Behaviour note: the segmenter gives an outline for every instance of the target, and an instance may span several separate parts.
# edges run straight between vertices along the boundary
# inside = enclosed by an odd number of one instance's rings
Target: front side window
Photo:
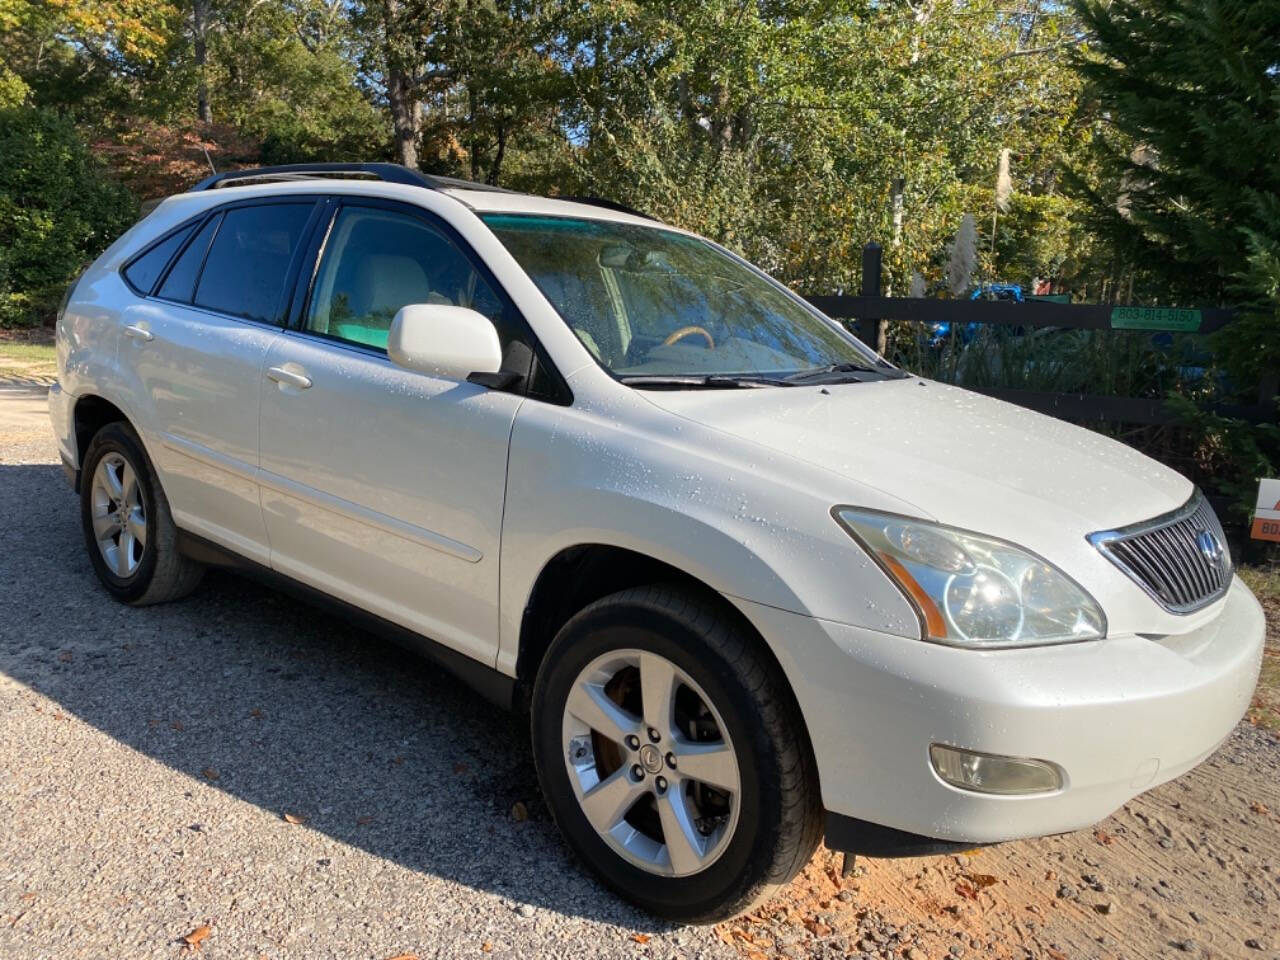
[[[844,366],[883,369],[885,365],[857,340],[801,303],[779,284],[705,241],[662,228],[596,220],[516,214],[489,214],[482,218],[542,291],[580,340],[604,367],[620,378],[678,376],[697,377],[798,376]]]
[[[282,298],[291,261],[313,207],[312,202],[271,204],[231,208],[225,212],[204,262],[193,300],[196,306],[267,323],[279,323]]]
[[[476,310],[495,322],[505,347],[502,302],[471,262],[445,234],[416,217],[378,208],[344,207],[336,216],[328,237],[304,323],[309,331],[348,342],[385,349],[392,320],[401,307],[411,304],[439,304],[461,306]]]

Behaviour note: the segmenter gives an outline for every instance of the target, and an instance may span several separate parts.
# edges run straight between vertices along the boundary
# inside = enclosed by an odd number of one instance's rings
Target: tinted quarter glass
[[[157,293],[160,297],[189,303],[193,296],[196,279],[208,249],[210,241],[215,233],[222,215],[216,215],[209,219],[183,251],[168,272]]]
[[[415,217],[383,209],[347,207],[338,213],[327,241],[305,321],[308,331],[385,350],[391,322],[401,307],[410,304],[441,304],[462,306],[477,310],[496,323],[504,348],[510,338],[502,325],[503,303],[470,261],[444,233]]]
[[[198,282],[194,299],[195,305],[217,311],[269,323],[278,322],[280,304],[290,262],[313,207],[311,203],[248,206],[227,210],[211,246]]]
[[[187,227],[166,238],[136,259],[125,268],[124,273],[130,284],[144,294],[149,294],[158,278],[173,255],[190,234],[193,227]]]

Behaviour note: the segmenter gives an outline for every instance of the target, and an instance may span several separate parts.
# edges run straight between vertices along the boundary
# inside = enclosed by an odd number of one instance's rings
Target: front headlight
[[[837,507],[832,513],[900,587],[919,612],[926,639],[955,646],[982,648],[1052,644],[1101,638],[1106,633],[1106,619],[1096,602],[1068,576],[1037,556],[1007,542],[923,521],[852,507]]]

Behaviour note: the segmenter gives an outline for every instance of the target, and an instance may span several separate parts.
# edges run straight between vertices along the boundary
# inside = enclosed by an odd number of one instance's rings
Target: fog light
[[[1021,795],[1054,791],[1062,787],[1062,776],[1055,766],[1045,761],[987,754],[933,743],[930,747],[930,756],[933,767],[938,776],[947,783],[960,789],[982,793],[1004,795]]]

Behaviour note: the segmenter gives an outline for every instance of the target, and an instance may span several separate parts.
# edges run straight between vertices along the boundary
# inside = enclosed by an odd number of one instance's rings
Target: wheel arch
[[[78,493],[85,457],[90,443],[97,432],[109,423],[122,422],[130,425],[136,431],[136,427],[125,412],[117,405],[97,394],[88,393],[76,398],[72,413],[73,435],[76,448],[76,463],[75,488]]]
[[[606,543],[586,542],[563,548],[547,561],[537,575],[521,616],[516,669],[518,706],[525,706],[539,667],[551,643],[563,625],[579,611],[597,600],[628,588],[657,583],[678,583],[704,597],[754,641],[776,671],[793,702],[798,703],[791,681],[768,641],[750,620],[728,597],[700,578],[668,562],[639,551]]]

